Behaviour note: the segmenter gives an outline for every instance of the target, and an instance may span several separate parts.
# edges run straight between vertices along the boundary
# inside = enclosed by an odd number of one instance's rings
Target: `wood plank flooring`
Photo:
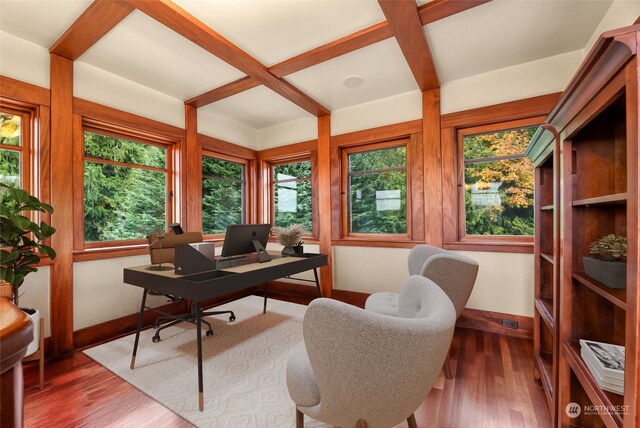
[[[532,341],[465,329],[456,329],[450,357],[454,379],[447,380],[441,375],[421,406],[415,413],[418,426],[422,428],[441,427],[486,428],[531,427],[550,427],[549,418],[541,385],[533,380]],[[192,425],[90,359],[80,352],[75,352],[71,358],[47,363],[45,367],[45,388],[39,391],[37,365],[25,366],[25,427],[99,427],[129,427],[180,428]],[[406,422],[398,427],[407,427]]]

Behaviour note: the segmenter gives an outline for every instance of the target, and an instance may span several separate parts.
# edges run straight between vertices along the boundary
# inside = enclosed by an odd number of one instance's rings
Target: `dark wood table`
[[[304,254],[286,257],[281,257],[278,253],[270,252],[272,260],[260,264],[254,255],[244,259],[225,260],[217,262],[217,270],[213,270],[189,275],[177,275],[172,271],[158,271],[148,270],[149,265],[128,268],[124,268],[124,283],[144,288],[131,362],[131,369],[134,369],[142,322],[145,309],[154,310],[146,306],[146,299],[150,289],[155,293],[171,295],[191,301],[192,311],[195,316],[197,343],[199,406],[201,412],[204,408],[202,352],[201,302],[229,293],[261,284],[265,284],[265,300],[263,314],[266,310],[267,289],[266,284],[271,281],[283,278],[313,269],[318,294],[321,298],[317,269],[328,264],[327,256],[323,254]],[[172,315],[160,311],[162,315],[172,317]]]

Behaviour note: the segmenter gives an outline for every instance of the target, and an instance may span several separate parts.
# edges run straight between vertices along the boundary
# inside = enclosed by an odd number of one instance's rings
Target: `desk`
[[[272,260],[264,263],[259,263],[251,256],[246,260],[227,260],[218,262],[218,270],[208,271],[190,275],[177,275],[172,271],[155,271],[147,270],[148,265],[124,269],[124,283],[144,288],[131,362],[131,370],[135,365],[135,361],[144,312],[146,308],[146,299],[149,290],[191,300],[196,317],[197,351],[199,402],[199,408],[201,412],[204,407],[202,360],[201,308],[202,301],[220,296],[235,291],[243,289],[310,270],[314,271],[315,281],[319,298],[321,295],[317,272],[317,268],[327,265],[327,256],[323,254],[305,254],[297,256],[282,257],[271,251]],[[265,289],[265,311],[266,307],[266,287]]]

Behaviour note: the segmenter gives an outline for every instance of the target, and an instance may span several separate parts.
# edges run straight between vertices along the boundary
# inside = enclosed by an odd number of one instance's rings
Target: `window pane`
[[[464,137],[464,160],[511,155],[518,155],[524,153],[531,139],[535,133],[537,127],[529,127],[520,129],[500,131],[493,133],[468,136]]]
[[[20,159],[21,155],[19,151],[0,149],[0,182],[13,187],[20,187],[21,183]]]
[[[227,161],[209,157],[203,157],[202,162],[202,173],[203,177],[214,177],[227,178],[242,181],[244,177],[244,165],[239,163]]]
[[[311,161],[305,161],[301,162],[297,162],[288,164],[283,164],[274,166],[273,171],[273,179],[277,181],[282,180],[287,180],[297,178],[307,178],[311,177]]]
[[[466,233],[470,235],[532,235],[534,231],[533,204],[533,165],[527,157],[517,159],[468,164],[465,167],[465,193]]]
[[[311,180],[297,181],[283,182],[275,185],[274,198],[275,226],[287,227],[293,224],[302,224],[307,232],[312,233],[312,189]]]
[[[203,176],[202,189],[202,223],[203,233],[208,234],[224,233],[229,224],[240,224],[244,222],[244,164],[207,157],[202,158],[202,172]]]
[[[84,204],[85,216],[85,242],[142,238],[153,232],[163,232],[166,227],[166,174],[162,172],[85,161],[84,182],[85,200]]]
[[[21,146],[21,116],[0,112],[0,144],[15,146]]]
[[[398,234],[407,233],[406,196],[406,171],[393,171],[388,172],[357,175],[350,177],[350,231],[357,233]]]
[[[159,146],[150,145],[104,135],[97,134],[89,132],[84,132],[84,156],[138,165],[165,168],[166,164],[166,149]]]
[[[376,150],[354,153],[349,155],[349,170],[352,172],[356,172],[376,170],[389,168],[404,167],[406,164],[406,147],[405,146]]]

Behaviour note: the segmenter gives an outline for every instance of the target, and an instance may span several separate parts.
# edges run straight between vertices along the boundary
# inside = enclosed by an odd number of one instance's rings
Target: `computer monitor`
[[[259,252],[253,241],[257,241],[262,248],[262,252],[266,246],[271,228],[271,224],[234,224],[227,227],[225,238],[221,254],[222,257],[230,257],[244,255],[251,253]]]

